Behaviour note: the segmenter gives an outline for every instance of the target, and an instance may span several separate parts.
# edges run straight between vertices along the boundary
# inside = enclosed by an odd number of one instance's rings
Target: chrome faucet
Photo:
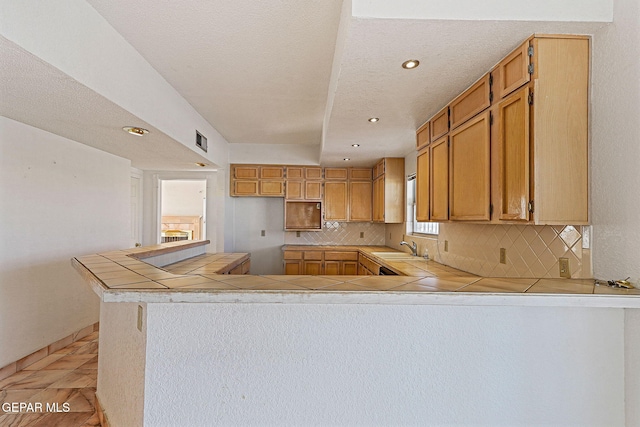
[[[409,243],[405,241],[401,241],[400,244],[400,245],[404,245],[408,246],[411,250],[412,254],[412,256],[417,256],[417,245],[415,241],[412,241],[412,245],[409,245]]]

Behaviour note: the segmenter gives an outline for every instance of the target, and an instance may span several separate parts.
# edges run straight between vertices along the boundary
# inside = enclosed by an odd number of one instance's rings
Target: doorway
[[[207,185],[205,179],[198,179],[188,180],[175,179],[171,180],[160,180],[160,218],[161,243],[184,240],[206,240],[206,201]]]

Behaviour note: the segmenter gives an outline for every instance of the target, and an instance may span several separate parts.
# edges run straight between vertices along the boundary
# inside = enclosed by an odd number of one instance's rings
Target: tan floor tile
[[[48,414],[38,413],[23,413],[21,414],[10,414],[0,415],[0,426],[5,427],[29,427],[33,426],[35,422],[43,418]]]
[[[31,402],[33,397],[37,395],[44,390],[40,389],[7,389],[5,390],[0,390],[0,414],[11,413],[13,412],[9,411],[4,411],[3,404],[7,403],[9,404],[14,403],[27,402]]]
[[[96,354],[93,358],[81,365],[80,365],[79,369],[98,369],[98,357]]]
[[[30,375],[25,378],[6,387],[8,389],[43,389],[48,387],[55,382],[70,374],[73,371],[67,370],[43,370],[39,371],[29,371]]]
[[[29,371],[41,370],[50,364],[65,356],[65,354],[58,354],[54,353],[54,354],[49,355],[37,362],[29,366],[24,368],[24,370]]]
[[[93,370],[88,370],[76,369],[51,384],[48,388],[75,388],[96,387],[97,377],[97,371]]]
[[[82,354],[98,354],[98,342],[93,341],[95,342],[89,342],[84,345],[79,347],[73,354],[79,355]]]
[[[49,413],[37,421],[33,424],[29,425],[29,427],[65,427],[80,426],[93,416],[93,412],[70,412],[66,413]]]
[[[101,425],[97,412],[96,412],[87,420],[79,427],[100,427]]]
[[[75,369],[84,364],[90,360],[96,357],[94,354],[69,354],[47,366],[42,370],[71,370]]]
[[[0,390],[4,389],[9,388],[14,384],[22,381],[26,378],[34,374],[34,371],[23,370],[16,373],[0,381]]]
[[[83,390],[94,390],[91,388],[84,389],[74,388],[47,388],[34,395],[25,402],[40,402],[44,405],[47,404],[58,404],[61,408],[64,403],[69,403],[69,412],[93,412],[95,409],[93,403],[94,399],[91,395],[91,393],[83,393]]]

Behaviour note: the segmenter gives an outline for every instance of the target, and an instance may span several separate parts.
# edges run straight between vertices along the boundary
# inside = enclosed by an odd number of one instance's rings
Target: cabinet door
[[[261,180],[259,183],[259,196],[284,197],[284,181],[278,181]]]
[[[303,263],[303,270],[305,275],[319,275],[323,274],[323,270],[322,266],[323,262],[318,260],[304,260]]]
[[[321,180],[322,178],[322,168],[320,167],[306,167],[305,170],[305,178],[309,180]]]
[[[429,121],[423,125],[417,130],[416,139],[416,148],[418,151],[422,149],[428,145],[430,141],[430,132]]]
[[[371,181],[372,179],[372,169],[370,168],[350,168],[349,171],[349,179],[352,180],[362,180]]]
[[[239,181],[234,181],[233,190],[233,195],[238,196],[258,196],[258,181],[243,181],[237,180]]]
[[[451,129],[454,129],[490,106],[490,74],[486,75],[450,103],[450,115]]]
[[[354,261],[343,261],[342,264],[342,269],[341,274],[344,275],[357,275],[358,273],[358,262]]]
[[[322,199],[322,181],[305,181],[305,200],[318,200]]]
[[[498,97],[503,98],[511,93],[526,83],[530,81],[529,67],[530,59],[528,52],[529,48],[529,41],[525,41],[521,46],[506,57],[500,62],[496,68],[494,83],[496,84]]]
[[[348,176],[347,168],[325,168],[325,180],[346,180]]]
[[[281,166],[262,166],[260,169],[260,179],[284,179],[284,168]]]
[[[303,180],[304,178],[304,167],[288,166],[286,169],[286,178],[288,179],[292,179]]]
[[[384,176],[381,176],[375,180],[373,184],[373,222],[384,222]]]
[[[490,114],[488,110],[450,133],[450,220],[490,220]]]
[[[430,178],[431,182],[430,201],[430,220],[435,221],[445,221],[449,219],[449,156],[448,137],[446,136],[431,144],[430,148],[431,172]]]
[[[254,179],[258,179],[258,174],[259,166],[239,166],[235,165],[234,168],[234,178],[239,179],[247,179],[245,180]]]
[[[349,221],[372,221],[372,202],[373,190],[371,181],[349,181]]]
[[[287,180],[286,185],[286,193],[285,198],[289,200],[303,200],[304,196],[304,181]]]
[[[430,151],[429,147],[426,147],[419,152],[417,158],[416,189],[415,191],[416,195],[416,217],[417,221],[425,222],[430,220],[429,212],[430,202]]]
[[[325,195],[324,199],[325,203],[325,220],[336,221],[347,221],[347,181],[325,181]]]
[[[530,109],[528,102],[529,87],[525,87],[502,101],[498,108],[499,137],[498,141],[499,147],[499,171],[500,193],[499,220],[513,220],[526,221],[530,219],[528,205],[530,198]]]
[[[448,107],[446,107],[435,115],[430,121],[430,130],[431,134],[430,139],[433,142],[439,138],[445,135],[449,130],[449,111]]]
[[[325,261],[325,270],[324,274],[327,275],[338,275],[342,274],[340,270],[341,262],[339,261]]]
[[[302,265],[302,261],[298,260],[285,260],[284,263],[284,274],[287,275],[301,275],[303,274]]]

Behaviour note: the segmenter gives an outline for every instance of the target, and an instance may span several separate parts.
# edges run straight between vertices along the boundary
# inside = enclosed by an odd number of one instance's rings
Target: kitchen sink
[[[372,252],[372,255],[376,256],[384,260],[388,260],[392,261],[394,260],[398,261],[399,260],[415,260],[419,259],[419,258],[406,253],[400,252]]]

